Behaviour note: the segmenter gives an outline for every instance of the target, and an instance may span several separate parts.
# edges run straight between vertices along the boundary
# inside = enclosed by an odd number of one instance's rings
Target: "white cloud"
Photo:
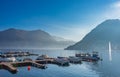
[[[120,19],[120,1],[118,1],[116,2],[109,5],[111,6],[108,6],[106,12],[105,10],[104,17],[107,19]]]
[[[114,3],[110,6],[116,8],[120,8],[120,1]]]

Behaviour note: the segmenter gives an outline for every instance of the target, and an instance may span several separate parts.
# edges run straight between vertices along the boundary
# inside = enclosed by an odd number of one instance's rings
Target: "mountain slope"
[[[13,47],[18,48],[22,48],[20,47],[24,48],[22,47],[27,48],[62,48],[67,46],[74,43],[72,41],[69,41],[69,44],[68,41],[63,41],[65,42],[61,41],[58,41],[52,36],[46,32],[45,32],[41,30],[37,30],[31,31],[21,30],[12,28],[4,31],[0,31],[0,48],[7,48],[5,47],[11,48],[15,48]]]
[[[108,42],[110,41],[112,44],[112,49],[120,49],[120,20],[116,19],[111,19],[113,20],[107,20],[100,24],[89,33],[80,41],[77,43],[66,48],[66,49],[71,50],[91,50],[89,49],[93,50],[106,49],[108,49]]]

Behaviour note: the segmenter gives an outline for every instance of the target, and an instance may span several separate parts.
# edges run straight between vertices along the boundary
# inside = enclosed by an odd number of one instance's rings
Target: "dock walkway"
[[[39,68],[40,68],[44,69],[48,67],[44,64],[42,64],[35,62],[31,62],[32,64],[32,66]]]
[[[17,72],[17,68],[12,66],[10,63],[5,63],[7,62],[4,63],[3,61],[1,64],[0,62],[0,67],[1,65],[2,69],[5,69],[13,73],[16,73]]]

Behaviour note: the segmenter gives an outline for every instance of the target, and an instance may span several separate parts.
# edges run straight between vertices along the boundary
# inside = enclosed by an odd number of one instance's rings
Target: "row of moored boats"
[[[69,63],[82,63],[82,61],[86,61],[93,62],[101,60],[100,59],[100,58],[98,54],[98,52],[93,52],[92,54],[88,53],[81,53],[75,54],[75,56],[64,57],[58,56],[57,58],[53,58],[54,62],[55,62],[61,65],[69,65]],[[32,59],[30,58],[25,58],[22,60],[17,59],[17,61],[15,57],[8,57],[6,58],[0,58],[0,62],[9,62],[22,61],[32,61]],[[49,59],[51,58],[46,55],[40,55],[42,56],[38,56],[36,60],[42,60]]]

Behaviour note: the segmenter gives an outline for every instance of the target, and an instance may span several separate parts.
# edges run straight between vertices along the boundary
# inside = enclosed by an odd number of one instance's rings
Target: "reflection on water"
[[[99,54],[101,58],[102,56],[103,61],[96,62],[92,63],[88,62],[84,62],[81,64],[70,64],[70,66],[68,67],[61,67],[56,65],[50,64],[46,65],[48,66],[48,68],[44,70],[32,67],[31,70],[32,71],[27,71],[27,67],[18,67],[19,71],[19,72],[16,73],[18,74],[12,74],[5,70],[0,70],[0,77],[31,77],[29,76],[34,77],[119,77],[120,75],[120,65],[119,67],[120,61],[120,52],[118,51],[112,51],[111,57],[112,55],[112,61],[109,61],[109,55],[108,50],[104,51],[98,51],[100,52]],[[46,54],[50,56],[51,57],[64,56],[68,57],[66,56],[74,56],[76,52],[77,53],[81,52],[80,51],[76,51],[62,50],[61,50],[23,50],[21,51],[26,51],[37,53],[41,55],[42,54]],[[36,56],[31,56],[32,59],[36,59],[38,57]],[[26,74],[23,74],[24,73]]]
[[[109,53],[109,60],[112,61],[112,51],[111,46],[111,42],[109,42],[109,51],[108,49]]]

